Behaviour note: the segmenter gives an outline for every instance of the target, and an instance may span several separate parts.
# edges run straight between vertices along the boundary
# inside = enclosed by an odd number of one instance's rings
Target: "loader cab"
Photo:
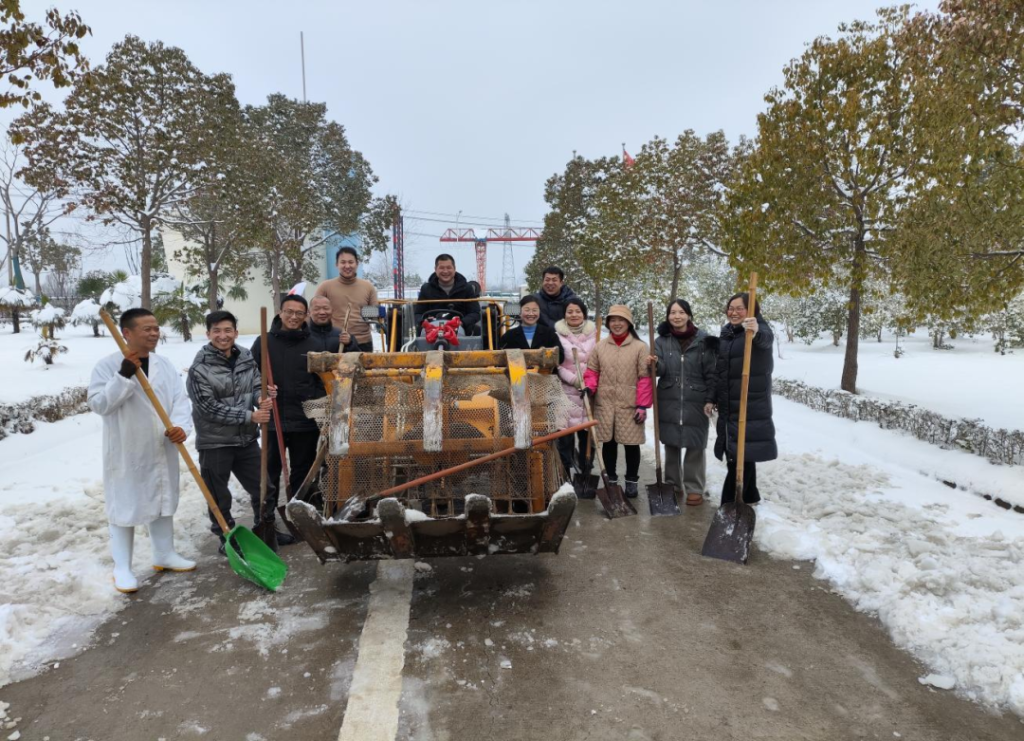
[[[361,316],[377,331],[386,352],[424,352],[441,349],[448,351],[476,351],[497,349],[500,337],[511,325],[506,311],[514,311],[518,317],[518,304],[510,299],[487,297],[440,302],[446,305],[434,311],[428,307],[431,302],[402,299],[383,299],[379,308],[365,306]],[[481,318],[477,334],[468,335],[462,326],[455,328],[454,337],[458,343],[452,341],[452,332],[445,332],[443,328],[456,318],[461,318],[463,312],[450,308],[451,303],[471,305],[480,312]],[[415,312],[417,304],[423,314],[423,320],[438,332],[432,332],[416,319]],[[436,335],[433,340],[428,339],[430,335]]]

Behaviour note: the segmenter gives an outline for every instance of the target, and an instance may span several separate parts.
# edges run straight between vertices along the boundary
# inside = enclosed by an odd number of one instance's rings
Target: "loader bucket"
[[[570,406],[553,371],[558,365],[557,349],[358,354],[310,353],[309,370],[321,374],[330,395],[306,405],[307,415],[318,420],[329,449],[322,484],[323,510],[295,500],[287,510],[300,534],[322,562],[393,558],[419,558],[516,553],[556,553],[577,500],[570,486],[562,487],[564,474],[554,443],[531,446],[531,440],[566,428]],[[513,447],[514,453],[413,487],[392,498],[375,498],[379,492]]]

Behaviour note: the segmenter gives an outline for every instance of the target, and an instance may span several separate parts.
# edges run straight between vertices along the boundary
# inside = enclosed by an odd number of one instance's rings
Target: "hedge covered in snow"
[[[83,386],[68,387],[58,394],[32,397],[26,401],[12,404],[0,403],[0,441],[10,434],[20,433],[25,434],[33,432],[35,428],[34,422],[38,420],[53,422],[89,411],[87,404],[87,388]]]
[[[773,392],[785,398],[838,417],[859,421],[874,421],[884,429],[897,429],[907,431],[915,437],[943,448],[962,450],[984,457],[995,463],[1014,465],[1024,464],[1024,432],[1019,430],[993,429],[984,425],[980,419],[951,419],[915,405],[860,396],[836,389],[822,389],[793,380],[773,378]]]

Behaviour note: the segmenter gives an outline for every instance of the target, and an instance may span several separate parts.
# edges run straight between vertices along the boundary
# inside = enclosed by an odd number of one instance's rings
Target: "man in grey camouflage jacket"
[[[260,521],[259,503],[260,479],[260,448],[258,444],[258,425],[270,421],[271,399],[260,400],[261,381],[259,371],[249,350],[236,344],[238,334],[236,317],[227,311],[214,311],[206,317],[208,343],[200,350],[189,370],[186,386],[191,402],[201,474],[229,526],[234,526],[228,482],[232,472],[250,496],[256,522]],[[224,553],[223,532],[210,512],[211,531],[221,538],[220,552]],[[268,492],[268,501],[276,502],[276,492]]]

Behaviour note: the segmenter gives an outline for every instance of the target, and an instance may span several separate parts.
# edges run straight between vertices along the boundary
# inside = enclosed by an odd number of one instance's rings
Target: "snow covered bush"
[[[793,334],[810,346],[823,332],[830,334],[834,346],[838,346],[847,328],[849,299],[842,291],[833,288],[821,287],[812,294],[799,299],[796,314],[793,320]]]
[[[70,319],[72,325],[76,326],[87,324],[91,326],[95,337],[99,337],[100,333],[99,328],[101,324],[101,320],[99,314],[101,307],[94,299],[89,298],[80,302],[73,308]]]
[[[62,329],[66,326],[65,311],[49,302],[39,309],[32,312],[30,316],[31,322],[33,326],[40,330],[44,339],[54,339],[56,330]]]
[[[986,329],[992,333],[994,341],[994,351],[1004,355],[1013,351],[1008,348],[1019,347],[1024,347],[1024,294],[1020,294],[1011,300],[1000,310],[986,317],[984,321]]]
[[[116,283],[104,291],[100,297],[99,305],[113,304],[120,311],[141,307],[142,284],[141,275],[131,275],[124,280]],[[154,275],[151,284],[151,295],[154,303],[167,294],[172,294],[179,289],[181,282],[167,275]]]
[[[28,350],[24,358],[25,362],[33,362],[38,359],[42,360],[46,366],[52,365],[55,359],[59,354],[68,352],[68,348],[60,344],[57,340],[50,338],[42,338],[35,348]]]
[[[16,334],[20,332],[20,313],[28,309],[37,305],[37,301],[33,294],[24,289],[19,289],[12,287],[0,288],[0,307],[10,312],[13,326],[13,333]]]

